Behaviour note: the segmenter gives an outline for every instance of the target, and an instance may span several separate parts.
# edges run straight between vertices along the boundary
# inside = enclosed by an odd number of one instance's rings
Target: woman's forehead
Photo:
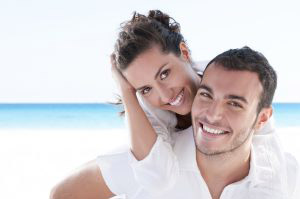
[[[172,63],[176,62],[176,57],[170,53],[171,54],[166,54],[161,52],[158,48],[154,48],[146,51],[133,60],[123,72],[123,73],[128,80],[136,78],[142,79],[143,78],[154,78],[158,71],[159,71],[166,66],[170,65]]]
[[[155,81],[156,81],[159,76],[159,75],[169,64],[169,62],[166,62],[152,63],[149,62],[142,65],[138,65],[138,64],[131,66],[133,67],[128,67],[123,73],[126,78],[135,88],[147,85],[147,84],[151,84]]]

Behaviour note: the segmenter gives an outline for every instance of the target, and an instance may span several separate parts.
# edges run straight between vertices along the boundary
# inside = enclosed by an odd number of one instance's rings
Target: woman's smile
[[[183,103],[184,99],[184,90],[183,88],[180,92],[174,99],[170,100],[169,104],[173,106],[179,106]]]

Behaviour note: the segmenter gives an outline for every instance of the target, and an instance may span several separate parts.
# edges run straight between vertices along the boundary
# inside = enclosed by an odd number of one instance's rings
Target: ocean
[[[123,117],[118,114],[123,108],[112,104],[97,103],[99,104],[0,104],[0,128],[36,128],[53,129],[55,128],[60,129],[64,128],[75,129],[101,129],[122,128],[125,126]],[[286,127],[300,127],[300,103],[273,103],[275,123],[278,128]]]

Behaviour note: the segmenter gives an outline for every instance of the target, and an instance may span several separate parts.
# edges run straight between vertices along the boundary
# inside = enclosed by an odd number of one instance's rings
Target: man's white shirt
[[[210,199],[211,197],[207,186],[198,168],[196,160],[196,149],[192,129],[191,127],[181,132],[176,134],[175,141],[173,149],[164,147],[163,141],[159,136],[149,155],[151,160],[155,158],[165,157],[165,155],[160,156],[160,152],[165,153],[169,150],[173,150],[174,158],[177,159],[178,164],[168,166],[179,167],[172,170],[177,171],[168,187],[164,187],[159,191],[149,191],[145,185],[153,186],[151,185],[158,182],[147,179],[147,176],[155,176],[152,179],[161,174],[151,171],[151,167],[145,168],[142,164],[143,172],[139,172],[139,175],[144,173],[145,176],[136,176],[136,173],[132,170],[131,164],[139,164],[132,154],[129,149],[120,153],[107,155],[98,157],[98,164],[105,181],[112,192],[117,195],[123,195],[122,197],[128,199],[164,199],[168,198],[177,199],[187,198],[192,199],[201,198]],[[254,199],[266,198],[279,199],[300,198],[300,182],[299,166],[295,159],[290,155],[284,152],[277,137],[276,133],[272,132],[266,135],[258,135],[254,136],[251,150],[250,169],[248,176],[241,180],[225,187],[220,198],[220,199],[245,198]],[[138,183],[137,178],[145,181],[142,186]]]

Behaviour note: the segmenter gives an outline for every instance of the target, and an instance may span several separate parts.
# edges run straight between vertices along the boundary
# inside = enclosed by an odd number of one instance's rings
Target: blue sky
[[[45,1],[37,0],[0,0],[0,102],[33,102],[104,102],[112,99],[117,90],[110,74],[109,55],[112,51],[120,23],[130,18],[134,10],[145,14],[149,9],[160,9],[175,18],[181,25],[183,33],[192,52],[194,60],[208,60],[227,49],[240,47],[247,45],[263,53],[268,59],[278,73],[279,81],[275,102],[300,102],[300,95],[297,89],[300,85],[298,56],[300,43],[299,9],[300,5],[296,0],[278,1],[266,0],[262,1],[256,0],[247,1],[229,0],[225,1],[203,0],[193,1],[189,0],[181,1],[156,0],[146,1],[139,0],[129,1],[120,1],[112,0],[108,1],[90,0],[82,1],[60,0]]]

